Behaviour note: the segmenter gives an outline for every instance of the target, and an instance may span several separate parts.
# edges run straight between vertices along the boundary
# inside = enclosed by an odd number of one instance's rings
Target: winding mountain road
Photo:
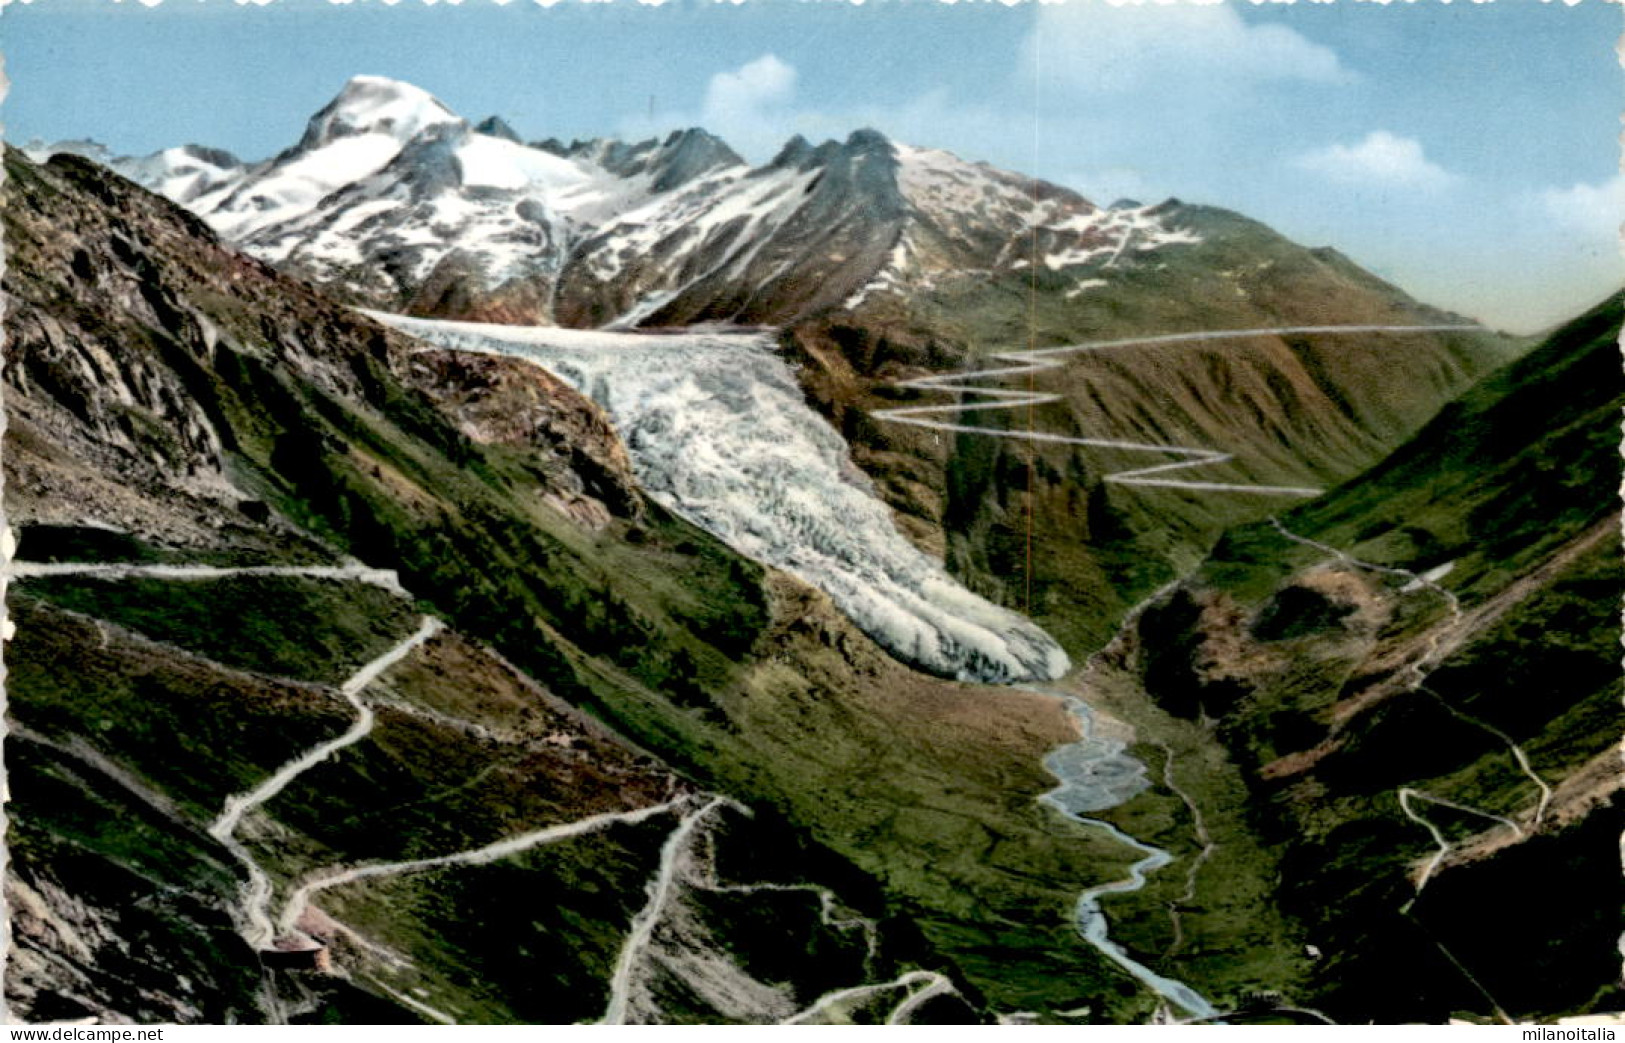
[[[361,692],[387,670],[437,634],[444,626],[439,620],[425,616],[416,632],[356,671],[340,688],[340,693],[358,713],[355,722],[340,736],[320,743],[285,764],[252,790],[226,798],[221,814],[208,827],[209,834],[225,846],[250,874],[241,896],[241,926],[244,938],[254,949],[268,949],[276,936],[269,912],[273,886],[267,873],[235,835],[243,817],[276,796],[292,781],[339,750],[359,742],[371,732],[375,719],[373,708],[359,697]]]
[[[1438,849],[1423,871],[1415,886],[1418,895],[1423,890],[1440,862],[1449,854],[1453,846],[1434,823],[1415,810],[1411,802],[1416,799],[1495,822],[1507,827],[1520,837],[1525,835],[1525,831],[1516,823],[1506,817],[1433,795],[1412,787],[1401,787],[1398,792],[1399,803],[1405,815],[1428,830]]]
[[[805,1024],[820,1016],[838,1004],[862,999],[880,992],[901,988],[911,988],[923,984],[924,988],[911,992],[888,1017],[887,1024],[903,1024],[917,1007],[932,996],[955,991],[951,981],[936,971],[910,970],[892,981],[850,987],[825,994],[804,1010],[779,1023],[786,1025]]]
[[[1414,895],[1398,909],[1400,915],[1411,920],[1458,971],[1485,998],[1496,1017],[1505,1024],[1514,1024],[1503,1007],[1471,970],[1442,940],[1431,934],[1411,910],[1435,872],[1455,847],[1436,824],[1413,805],[1417,800],[1492,821],[1511,830],[1517,839],[1528,835],[1521,825],[1507,817],[1443,798],[1412,787],[1401,787],[1397,792],[1399,806],[1406,817],[1427,830],[1437,849],[1414,882]],[[1424,688],[1426,680],[1449,650],[1442,649],[1442,634],[1430,633],[1425,650],[1408,668],[1413,678],[1409,690],[1416,693],[1427,692],[1455,715],[1477,725],[1508,744],[1519,767],[1539,787],[1540,799],[1533,817],[1536,829],[1551,797],[1551,789],[1534,771],[1524,751],[1507,734],[1450,707],[1438,693]],[[1350,566],[1406,578],[1401,593],[1424,588],[1444,598],[1451,614],[1451,629],[1459,627],[1464,618],[1457,595],[1436,583],[1443,572],[1424,573],[1362,561],[1337,548],[1290,532],[1276,517],[1270,522],[1286,539],[1318,550]]]
[[[690,838],[706,816],[717,808],[734,803],[726,797],[716,796],[683,818],[661,847],[658,875],[650,885],[648,901],[634,919],[631,930],[623,944],[611,981],[610,999],[599,1024],[625,1025],[631,1009],[631,996],[636,972],[653,935],[676,889],[678,872]]]
[[[1525,751],[1506,732],[1452,705],[1437,692],[1424,686],[1428,677],[1449,651],[1443,648],[1444,633],[1429,633],[1424,653],[1405,667],[1411,678],[1408,690],[1430,696],[1456,718],[1479,728],[1506,745],[1517,767],[1536,787],[1539,795],[1531,826],[1538,829],[1552,796],[1552,788],[1534,769]],[[1417,573],[1411,570],[1363,561],[1336,547],[1293,533],[1277,518],[1270,518],[1271,525],[1288,540],[1321,552],[1351,567],[1404,578],[1406,583],[1400,592],[1426,590],[1444,599],[1450,615],[1447,631],[1459,628],[1464,619],[1458,596],[1439,584],[1433,573]],[[1449,808],[1506,826],[1519,838],[1526,836],[1526,830],[1510,818],[1433,795],[1412,786],[1398,790],[1398,800],[1405,816],[1426,828],[1438,849],[1422,870],[1415,886],[1418,895],[1454,847],[1435,824],[1413,806],[1412,801],[1418,800]]]
[[[167,564],[95,563],[49,563],[12,560],[7,567],[9,579],[16,580],[75,575],[112,579],[149,578],[177,581],[209,581],[241,576],[262,576],[325,579],[369,584],[401,597],[409,596],[401,585],[395,571],[354,564],[339,566],[254,566],[232,567]]]
[[[649,961],[656,931],[669,915],[684,889],[737,894],[800,892],[815,894],[820,898],[820,919],[825,925],[842,930],[862,929],[867,945],[865,960],[866,972],[879,952],[877,925],[865,917],[840,918],[836,912],[836,896],[826,888],[811,884],[720,884],[713,864],[696,856],[695,848],[709,817],[724,807],[750,818],[751,810],[731,798],[714,794],[700,794],[686,799],[690,802],[704,801],[685,814],[662,845],[658,869],[648,888],[647,902],[634,918],[619,955],[610,984],[610,998],[599,1024],[621,1025],[646,1020],[652,1011],[643,1009],[648,999],[641,996],[641,975]],[[859,985],[827,993],[807,1009],[783,1019],[780,1024],[799,1024],[816,1018],[841,1001],[857,999],[896,988],[912,989],[890,1013],[887,1024],[906,1024],[916,1010],[934,996],[958,992],[952,981],[936,971],[909,970],[893,981]]]
[[[1175,472],[1228,462],[1234,455],[1218,449],[1066,435],[1033,430],[1011,430],[965,424],[932,418],[975,412],[1022,409],[1063,401],[1061,394],[973,385],[979,382],[1036,374],[1064,367],[1058,358],[1085,353],[1158,345],[1207,342],[1248,337],[1291,335],[1333,336],[1384,333],[1461,332],[1481,330],[1478,325],[1444,324],[1436,325],[1368,325],[1298,326],[1189,332],[994,353],[988,357],[1011,365],[898,381],[894,388],[945,393],[970,393],[990,401],[881,409],[870,412],[874,419],[939,431],[976,434],[1038,442],[1180,456],[1186,459],[1106,475],[1103,480],[1117,484],[1208,492],[1313,497],[1323,490],[1311,487],[1215,482],[1159,477]]]
[[[1451,715],[1464,722],[1477,727],[1504,743],[1521,771],[1540,792],[1533,818],[1531,828],[1539,830],[1553,796],[1553,788],[1534,769],[1524,749],[1503,730],[1454,706],[1435,690],[1420,685],[1416,690],[1430,696]]]
[[[876,921],[863,917],[838,918],[836,911],[837,897],[829,889],[811,884],[781,884],[771,883],[749,884],[719,884],[713,872],[703,881],[691,882],[691,886],[713,893],[749,895],[763,893],[806,893],[816,895],[820,901],[820,920],[823,925],[843,931],[861,930],[866,942],[866,965],[872,962],[880,950]]]
[[[912,992],[903,1002],[899,1004],[887,1018],[886,1025],[912,1024],[913,1014],[924,1004],[936,996],[953,994],[957,992],[951,980],[939,973],[926,971],[913,973],[925,975],[927,980],[925,987]]]
[[[679,808],[687,798],[676,799],[627,811],[604,813],[565,823],[545,827],[479,847],[437,856],[387,863],[377,863],[325,871],[306,879],[288,897],[277,920],[277,930],[286,935],[294,932],[314,894],[363,879],[392,876],[457,865],[465,866],[486,864],[547,844],[600,831],[616,824],[632,825]]]

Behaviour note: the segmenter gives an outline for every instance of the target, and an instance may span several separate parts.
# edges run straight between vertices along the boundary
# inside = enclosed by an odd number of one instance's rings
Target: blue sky
[[[130,154],[193,140],[261,158],[297,140],[305,120],[357,72],[391,76],[423,86],[470,119],[499,112],[527,137],[640,135],[698,122],[758,161],[794,132],[821,139],[870,124],[902,139],[1050,178],[1106,203],[1123,194],[1149,201],[1171,196],[1238,209],[1309,245],[1333,245],[1424,299],[1521,331],[1564,319],[1625,281],[1617,235],[1625,189],[1619,176],[1620,71],[1613,48],[1624,26],[1621,6],[1586,0],[1574,6],[1528,1],[1116,6],[1093,0],[1047,5],[934,0],[670,2],[442,4],[283,0],[256,7],[214,0],[170,0],[154,8],[97,0],[35,0],[3,8],[0,37],[13,86],[2,113],[11,141],[89,136]]]

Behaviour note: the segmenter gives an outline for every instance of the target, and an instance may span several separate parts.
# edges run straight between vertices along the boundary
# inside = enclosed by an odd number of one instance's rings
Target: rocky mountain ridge
[[[783,322],[908,286],[929,287],[938,275],[1040,265],[1053,272],[1103,265],[1195,239],[1167,207],[1098,207],[1065,189],[935,151],[904,146],[871,129],[816,146],[796,137],[769,163],[753,170],[720,140],[695,127],[636,144],[610,139],[526,144],[496,116],[472,126],[425,91],[398,81],[360,75],[312,117],[300,141],[268,160],[250,165],[193,145],[139,158],[118,158],[82,144],[69,144],[188,207],[249,252],[373,306],[425,315],[581,326],[681,325],[696,321]],[[1096,285],[1091,278],[1076,278],[1074,296]]]

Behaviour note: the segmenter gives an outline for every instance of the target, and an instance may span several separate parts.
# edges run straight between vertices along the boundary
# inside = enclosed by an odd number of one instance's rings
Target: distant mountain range
[[[269,159],[249,164],[218,150],[186,145],[138,158],[114,157],[93,143],[71,142],[33,152],[77,151],[188,207],[249,252],[372,306],[436,316],[596,326],[675,325],[699,321],[782,322],[955,274],[1016,272],[1031,264],[1069,277],[1073,297],[1099,284],[1094,272],[1169,247],[1198,241],[1173,206],[1100,208],[1071,191],[937,151],[901,145],[870,129],[816,147],[797,136],[767,165],[753,169],[719,139],[696,127],[635,144],[613,140],[524,142],[497,116],[471,124],[420,88],[379,77],[357,77],[311,119],[301,140]]]

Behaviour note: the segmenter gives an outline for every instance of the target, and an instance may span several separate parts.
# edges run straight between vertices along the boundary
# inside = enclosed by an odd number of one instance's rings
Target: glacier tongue
[[[708,332],[656,335],[466,323],[368,314],[438,347],[523,357],[540,364],[607,408],[628,449],[640,482],[655,499],[754,559],[787,570],[826,592],[856,624],[895,656],[934,673],[985,683],[1057,678],[1070,667],[1065,652],[1033,622],[970,593],[898,533],[887,510],[849,460],[843,439],[809,407],[768,335]]]

